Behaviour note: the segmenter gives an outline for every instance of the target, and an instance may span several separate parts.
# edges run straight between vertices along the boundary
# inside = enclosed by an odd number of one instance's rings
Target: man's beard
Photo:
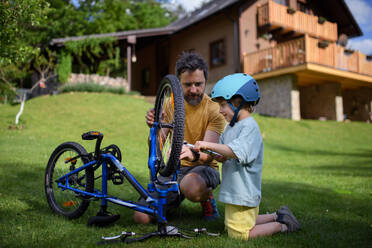
[[[189,104],[195,106],[199,104],[202,100],[203,96],[203,94],[199,95],[192,95],[184,96],[185,101]]]

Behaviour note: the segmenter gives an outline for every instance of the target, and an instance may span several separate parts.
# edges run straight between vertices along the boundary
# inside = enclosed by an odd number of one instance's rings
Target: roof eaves
[[[93,38],[100,38],[113,37],[119,40],[124,39],[126,39],[128,36],[133,35],[137,37],[142,37],[158,35],[166,35],[171,34],[175,31],[175,27],[171,27],[167,26],[169,27],[158,28],[146,29],[134,30],[118,32],[99,34],[86,35],[82,36],[77,36],[62,38],[56,38],[51,40],[50,45],[52,46],[56,45],[60,45],[60,46],[69,41],[75,41],[88,39]]]
[[[339,0],[345,9],[345,10],[347,14],[350,18],[352,23],[356,30],[357,34],[354,36],[351,37],[356,37],[364,35],[363,34],[363,33],[360,27],[359,26],[359,25],[355,19],[349,8],[345,2],[344,0]]]

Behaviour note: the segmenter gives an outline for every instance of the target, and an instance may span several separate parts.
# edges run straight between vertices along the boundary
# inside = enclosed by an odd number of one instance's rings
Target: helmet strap
[[[234,115],[229,125],[232,127],[234,126],[237,120],[238,116],[238,114],[243,105],[244,105],[245,101],[243,100],[238,107],[237,109],[233,104],[232,104],[230,100],[227,101],[229,105],[234,112]]]

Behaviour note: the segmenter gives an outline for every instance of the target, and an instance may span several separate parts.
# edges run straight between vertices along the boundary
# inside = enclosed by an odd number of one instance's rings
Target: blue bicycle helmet
[[[229,104],[232,109],[235,113],[233,118],[231,122],[230,121],[230,126],[234,126],[237,118],[238,113],[243,105],[248,102],[252,102],[255,106],[259,101],[260,97],[260,93],[258,85],[254,78],[253,78],[247,74],[241,73],[237,73],[226,76],[218,81],[212,90],[212,94],[211,97],[212,99],[220,97],[224,98]],[[242,96],[243,100],[239,107],[237,108],[230,102],[231,98],[236,95]]]

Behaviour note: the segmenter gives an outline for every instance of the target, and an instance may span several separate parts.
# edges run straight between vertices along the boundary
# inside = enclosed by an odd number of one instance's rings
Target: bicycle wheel
[[[184,114],[185,116],[183,93],[180,83],[175,75],[167,75],[162,81],[156,97],[155,106],[155,120],[158,124],[156,146],[157,156],[160,161],[158,168],[160,174],[165,177],[169,176],[176,171],[183,143],[184,129]]]
[[[63,190],[58,187],[57,180],[64,175],[89,162],[89,159],[86,151],[80,144],[73,142],[67,142],[60,145],[55,149],[50,158],[46,169],[45,180],[45,190],[47,201],[51,209],[56,213],[71,219],[80,217],[86,210],[89,205],[90,201],[82,196],[80,194],[70,190]],[[88,167],[88,168],[70,176],[68,182],[70,186],[83,191],[93,192],[94,186],[94,172],[92,167]],[[66,182],[61,181],[60,184],[65,184]]]

